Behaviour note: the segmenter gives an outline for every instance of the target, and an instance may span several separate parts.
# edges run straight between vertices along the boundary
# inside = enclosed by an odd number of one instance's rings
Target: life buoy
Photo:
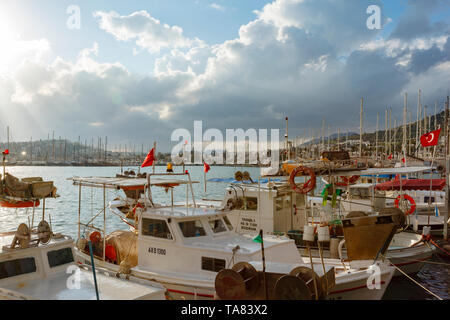
[[[345,176],[340,176],[340,177],[342,181],[340,182],[335,183],[335,185],[340,186],[347,186],[353,184],[358,180],[360,176],[358,175],[354,175],[349,177]]]
[[[315,188],[316,182],[316,177],[314,171],[310,168],[302,166],[299,166],[293,170],[290,175],[289,179],[290,187],[296,192],[301,194],[305,194],[311,191]],[[295,183],[295,179],[296,175],[301,172],[306,172],[310,177],[310,179],[308,180],[300,187]]]
[[[410,196],[406,194],[402,195],[399,195],[395,200],[394,205],[398,208],[400,209],[399,206],[400,199],[403,197],[404,199],[409,201],[410,205],[410,206],[409,210],[405,211],[405,214],[408,215],[412,214],[415,210],[416,208],[416,204],[413,198]]]

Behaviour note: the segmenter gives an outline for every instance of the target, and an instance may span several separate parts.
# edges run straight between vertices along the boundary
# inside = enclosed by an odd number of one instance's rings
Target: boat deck
[[[3,288],[17,292],[23,295],[44,300],[96,300],[96,295],[92,271],[86,270],[80,268],[81,273],[60,273],[43,278],[38,278],[9,285],[3,286]],[[100,300],[122,300],[145,299],[165,299],[164,290],[162,287],[154,286],[146,286],[141,284],[123,280],[121,281],[112,276],[107,275],[98,271],[96,272]]]

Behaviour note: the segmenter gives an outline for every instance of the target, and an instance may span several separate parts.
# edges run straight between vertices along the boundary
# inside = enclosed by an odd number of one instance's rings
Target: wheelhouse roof
[[[150,207],[146,209],[143,213],[143,217],[150,216],[158,216],[168,218],[180,218],[178,219],[187,218],[194,218],[211,217],[219,215],[223,215],[228,211],[224,211],[212,208],[200,208],[181,206],[169,206],[165,207]]]
[[[115,189],[121,188],[138,187],[144,187],[147,183],[147,178],[128,178],[106,177],[73,177],[68,179],[73,181],[74,185],[78,185],[94,187],[103,187]],[[182,179],[170,178],[152,177],[150,180],[150,186],[174,186],[186,184],[190,182]],[[198,183],[198,181],[192,181],[192,183]]]

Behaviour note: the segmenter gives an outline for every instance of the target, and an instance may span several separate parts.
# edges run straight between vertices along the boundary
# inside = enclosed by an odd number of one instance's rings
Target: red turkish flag
[[[390,154],[387,159],[392,159],[393,155],[391,154]]]
[[[210,166],[205,162],[204,163],[204,172],[206,173],[210,170]]]
[[[147,155],[144,161],[141,166],[141,167],[145,167],[150,166],[152,165],[154,160],[155,160],[154,153],[154,148],[152,148]]]
[[[3,154],[7,155],[8,153],[9,155],[9,150],[7,149],[6,148],[3,152]]]
[[[404,162],[405,164],[405,160],[406,161],[404,157],[402,159],[403,164]]]
[[[441,129],[437,129],[439,130],[432,131],[428,133],[426,133],[420,137],[420,141],[423,147],[434,146],[438,144],[439,137]]]

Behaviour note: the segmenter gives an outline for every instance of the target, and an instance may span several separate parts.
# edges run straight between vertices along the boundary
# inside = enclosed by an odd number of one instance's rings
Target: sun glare
[[[17,48],[17,39],[14,34],[13,26],[2,16],[0,16],[0,44],[1,48],[0,53],[0,73],[8,70],[12,61],[14,57],[14,53],[16,52]]]

